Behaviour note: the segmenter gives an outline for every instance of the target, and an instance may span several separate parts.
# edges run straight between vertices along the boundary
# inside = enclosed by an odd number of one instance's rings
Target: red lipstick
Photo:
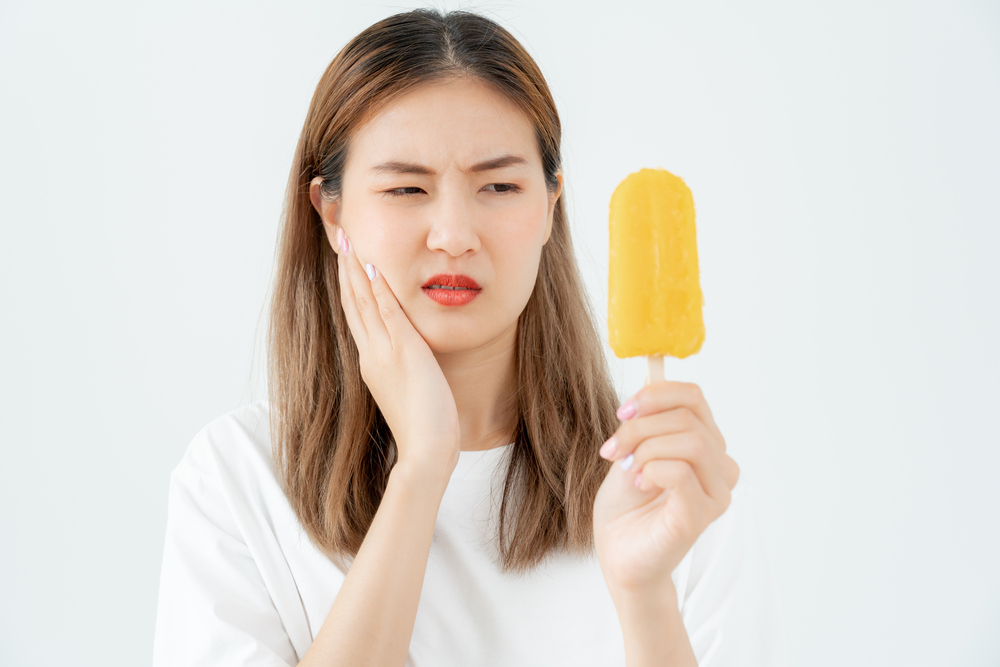
[[[478,283],[470,277],[459,274],[438,274],[427,280],[422,287],[424,293],[439,304],[447,306],[458,306],[467,304],[477,297],[482,289]]]

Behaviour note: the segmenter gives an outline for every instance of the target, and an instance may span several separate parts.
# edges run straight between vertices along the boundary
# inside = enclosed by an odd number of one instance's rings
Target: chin
[[[477,323],[473,321],[457,322],[449,318],[426,318],[438,320],[433,322],[426,321],[414,322],[414,326],[435,354],[447,354],[463,352],[484,347],[500,338],[510,327],[497,327],[495,322],[491,322],[489,326],[484,323]]]
[[[462,352],[478,348],[489,342],[490,337],[484,336],[482,330],[473,332],[465,331],[465,327],[452,327],[437,325],[439,326],[419,327],[418,330],[432,351],[437,354],[445,354]]]

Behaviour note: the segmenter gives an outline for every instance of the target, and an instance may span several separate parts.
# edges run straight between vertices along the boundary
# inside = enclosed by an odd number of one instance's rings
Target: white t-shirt
[[[274,476],[266,401],[221,416],[197,434],[170,479],[167,528],[154,643],[154,667],[241,666],[292,667],[303,657],[324,621],[346,574],[311,543]],[[596,558],[558,554],[525,576],[503,575],[493,562],[492,532],[507,446],[462,454],[441,502],[409,650],[407,667],[532,666],[625,666],[620,624]],[[672,575],[685,625],[701,667],[752,666],[770,664],[772,637],[771,593],[750,510],[748,489],[741,478],[726,512],[706,529]]]

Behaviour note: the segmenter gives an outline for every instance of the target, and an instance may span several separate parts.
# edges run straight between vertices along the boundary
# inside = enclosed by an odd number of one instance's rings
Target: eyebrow
[[[434,170],[423,165],[399,161],[387,161],[372,167],[371,171],[375,173],[385,173],[431,175],[435,174]],[[474,173],[500,169],[511,166],[528,165],[527,159],[519,156],[507,154],[480,162],[472,166],[468,171]]]

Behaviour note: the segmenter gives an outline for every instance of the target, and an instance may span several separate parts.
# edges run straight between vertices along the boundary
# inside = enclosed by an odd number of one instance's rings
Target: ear
[[[310,200],[321,219],[329,242],[334,251],[338,252],[337,241],[337,231],[339,227],[339,220],[340,202],[336,200],[329,200],[323,196],[321,188],[323,179],[316,176],[310,183]]]
[[[543,244],[547,243],[550,236],[554,218],[554,212],[556,204],[561,194],[563,187],[563,177],[560,169],[555,175],[558,183],[555,191],[549,191],[549,201],[545,234]]]

